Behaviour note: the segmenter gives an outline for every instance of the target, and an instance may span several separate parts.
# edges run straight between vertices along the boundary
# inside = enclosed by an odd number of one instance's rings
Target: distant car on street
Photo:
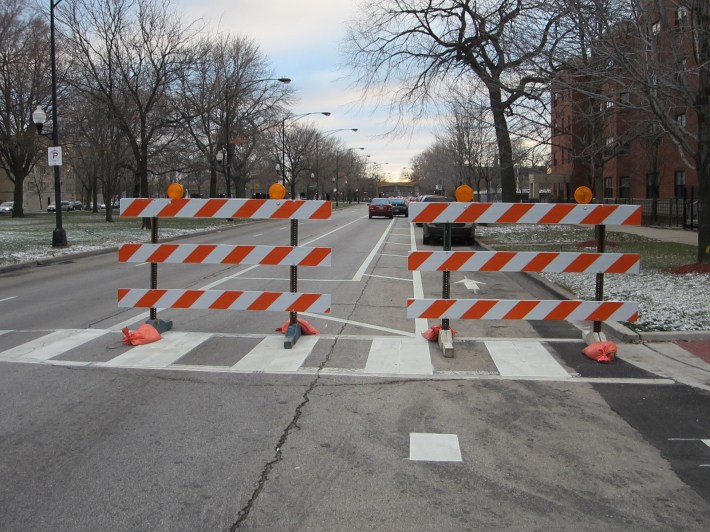
[[[393,215],[403,215],[408,218],[408,203],[405,199],[401,198],[390,198],[390,202],[393,207]]]
[[[61,210],[64,211],[68,211],[72,210],[71,207],[71,203],[68,201],[61,201],[60,206]],[[47,212],[56,212],[56,205],[54,204],[49,204],[47,208]]]
[[[392,219],[394,215],[393,212],[393,207],[388,198],[374,198],[368,206],[369,218],[371,219],[375,216],[379,216],[388,218]]]
[[[3,214],[12,215],[13,212],[14,202],[10,201],[6,201],[8,202],[2,202],[0,205],[0,214]]]
[[[69,200],[70,208],[69,210],[75,211],[79,211],[84,209],[83,204],[81,201],[75,200],[71,200],[70,202]]]

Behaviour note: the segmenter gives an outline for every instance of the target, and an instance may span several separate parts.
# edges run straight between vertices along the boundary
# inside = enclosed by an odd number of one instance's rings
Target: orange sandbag
[[[122,331],[124,335],[123,344],[128,345],[142,345],[154,342],[161,339],[162,337],[155,327],[147,323],[141,325],[134,331],[129,331],[128,327],[123,328]]]
[[[613,360],[617,350],[617,345],[611,341],[605,341],[601,342],[594,342],[581,351],[587,357],[600,363],[608,363]]]
[[[432,342],[438,342],[439,332],[443,325],[435,325],[425,331],[422,335],[425,339]],[[452,334],[452,336],[458,334],[454,329],[450,329]]]
[[[321,333],[308,322],[305,320],[297,317],[297,323],[301,326],[301,335],[318,335]],[[282,326],[275,329],[276,332],[286,333],[290,325],[290,321],[286,321]]]

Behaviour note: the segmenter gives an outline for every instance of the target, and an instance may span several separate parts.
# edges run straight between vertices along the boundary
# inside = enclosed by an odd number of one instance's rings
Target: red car
[[[392,219],[394,215],[393,211],[393,207],[388,198],[374,198],[371,202],[368,207],[369,213],[369,218],[371,219],[375,216],[379,216],[386,217]]]

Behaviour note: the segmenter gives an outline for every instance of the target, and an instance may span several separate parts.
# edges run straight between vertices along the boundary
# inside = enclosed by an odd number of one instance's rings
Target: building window
[[[613,192],[612,177],[605,177],[604,180],[604,198],[613,198]]]
[[[607,100],[605,103],[605,108],[608,109],[614,108],[613,107],[613,100]]]
[[[630,102],[630,93],[627,91],[622,91],[621,93],[620,91],[619,99],[621,104],[629,104]]]
[[[682,30],[687,28],[688,24],[688,9],[684,6],[679,6],[675,14],[675,22],[677,29]]]
[[[630,177],[626,176],[619,177],[619,198],[623,198],[630,199]]]
[[[629,141],[624,135],[620,139],[618,154],[628,154],[630,150],[630,146]]]
[[[660,30],[661,26],[660,25],[660,21],[657,21],[651,25],[651,33],[653,36],[657,36],[660,34]]]
[[[614,136],[610,136],[606,138],[605,143],[605,151],[604,149],[605,156],[610,156],[613,154],[614,146]]]
[[[676,198],[683,198],[684,194],[685,186],[685,171],[676,171],[674,181],[674,192]]]
[[[646,197],[650,199],[659,197],[659,176],[658,172],[651,172],[646,174]]]
[[[686,113],[681,113],[676,116],[676,121],[679,127],[685,128],[687,123]]]

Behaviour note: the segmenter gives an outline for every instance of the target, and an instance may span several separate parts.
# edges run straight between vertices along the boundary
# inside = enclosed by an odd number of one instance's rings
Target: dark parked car
[[[369,215],[370,220],[375,216],[379,216],[386,217],[392,219],[394,215],[392,205],[389,199],[385,198],[374,198],[370,203],[368,207]]]
[[[70,210],[75,211],[80,211],[84,209],[83,204],[81,201],[75,200],[71,200],[73,201],[69,201],[70,207],[69,211]]]
[[[436,195],[425,195],[418,198],[417,202],[449,202],[450,200],[444,196]],[[422,223],[416,223],[416,226],[422,227]]]
[[[473,245],[475,242],[475,223],[451,223],[451,241],[461,241],[468,245]],[[428,245],[432,244],[436,241],[443,241],[445,223],[424,223],[416,225],[422,225],[423,229],[423,244]],[[449,202],[450,200],[442,196],[423,196],[419,201],[426,202]]]
[[[68,201],[61,201],[61,210],[63,211],[67,211],[71,210],[71,203]],[[56,212],[56,205],[54,204],[49,204],[47,208],[47,212]]]
[[[405,199],[399,198],[390,198],[390,202],[393,207],[393,215],[403,215],[408,218],[408,203]]]

